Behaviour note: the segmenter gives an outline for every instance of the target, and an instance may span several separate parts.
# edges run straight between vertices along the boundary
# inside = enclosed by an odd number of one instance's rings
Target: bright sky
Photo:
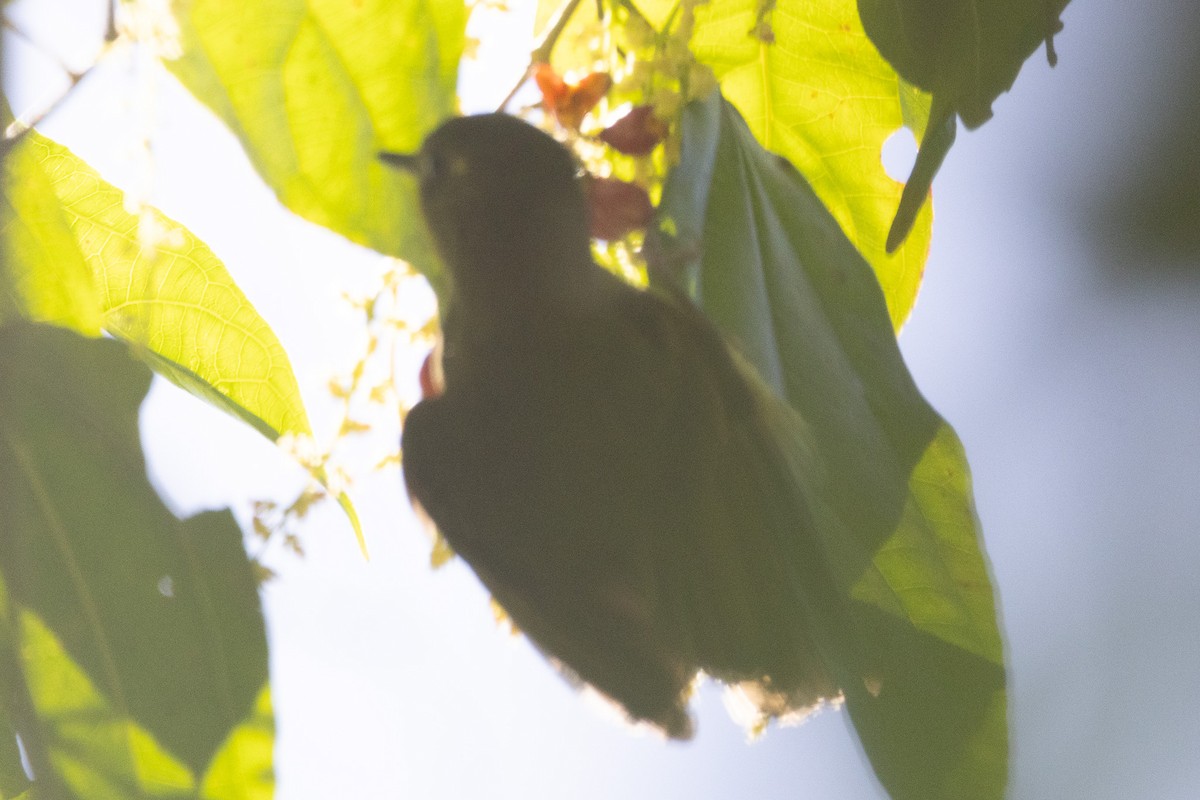
[[[1171,10],[1116,0],[1088,0],[1069,7],[1057,71],[1035,56],[985,128],[961,137],[936,185],[937,217],[925,288],[902,341],[919,386],[961,434],[974,469],[978,501],[1004,611],[1013,669],[1014,798],[1195,799],[1200,793],[1200,693],[1194,678],[1200,659],[1196,475],[1200,474],[1198,282],[1149,283],[1107,274],[1084,226],[1081,195],[1103,189],[1103,168],[1120,157],[1147,111],[1126,98],[1152,97],[1157,75],[1194,44],[1175,31]],[[426,538],[414,525],[394,471],[362,480],[354,488],[373,559],[364,564],[341,512],[322,508],[304,529],[305,560],[278,553],[268,559],[281,575],[264,589],[279,729],[277,761],[280,800],[334,797],[501,798],[881,798],[840,713],[829,713],[748,746],[711,689],[698,698],[699,737],[685,747],[631,734],[585,705],[523,641],[497,633],[481,589],[462,563],[431,572]],[[350,368],[364,343],[355,319],[338,297],[370,287],[387,263],[284,211],[254,174],[231,135],[162,71],[135,56],[116,58],[88,78],[41,130],[72,148],[111,182],[140,192],[211,245],[288,349],[319,437],[337,423],[325,383]],[[257,434],[159,380],[143,409],[142,428],[152,478],[179,513],[230,505],[245,523],[250,498],[291,498],[304,483],[298,470]],[[98,0],[16,0],[5,9],[34,39],[83,67],[98,44],[104,4]],[[464,73],[464,106],[471,111],[493,106],[523,66],[520,30],[482,29],[509,58]],[[5,39],[10,98],[20,111],[54,95],[53,66],[10,36]],[[396,432],[383,430],[367,452],[386,450]],[[423,353],[411,353],[401,369],[412,376]],[[149,133],[153,157],[135,143]]]

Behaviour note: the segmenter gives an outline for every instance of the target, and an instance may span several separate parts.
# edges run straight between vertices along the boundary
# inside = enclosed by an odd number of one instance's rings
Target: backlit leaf
[[[905,123],[918,131],[924,123],[920,106],[905,100],[911,91],[876,50],[861,26],[854,0],[716,0],[696,8],[696,24],[690,47],[697,58],[715,71],[724,95],[742,114],[760,145],[787,158],[803,175],[845,233],[872,266],[883,289],[893,324],[898,329],[911,310],[920,284],[930,240],[931,211],[927,206],[920,212],[906,243],[890,256],[886,251],[887,234],[900,200],[902,185],[888,177],[882,166],[881,152],[884,141]]]
[[[310,429],[288,358],[276,337],[208,247],[181,225],[150,209],[148,221],[128,212],[124,206],[124,193],[104,180],[66,148],[41,137],[31,136],[24,145],[35,155],[59,200],[61,211],[77,241],[77,247],[91,268],[98,288],[103,327],[111,334],[138,346],[155,369],[178,384],[240,418],[273,440],[285,432],[306,432]],[[152,227],[150,241],[143,240],[147,227]]]
[[[78,244],[42,166],[40,153],[32,146],[16,146],[3,158],[3,182],[0,242],[0,321],[21,318],[62,325],[87,335],[99,335],[101,323],[100,304],[91,269],[79,249]]]
[[[457,66],[463,49],[466,12],[462,0],[256,0],[174,0],[173,8],[180,30],[181,57],[166,60],[168,68],[237,135],[255,168],[284,204],[298,214],[379,251],[406,259],[436,282],[438,269],[432,247],[421,223],[412,178],[401,177],[376,159],[379,150],[413,152],[433,126],[454,113]]]

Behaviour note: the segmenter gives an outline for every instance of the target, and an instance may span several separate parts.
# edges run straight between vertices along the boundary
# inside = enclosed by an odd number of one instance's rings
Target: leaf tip
[[[347,493],[343,491],[337,495],[337,501],[339,505],[343,510],[348,518],[353,528],[360,551],[365,561],[370,561],[370,556],[361,523],[356,511]]]

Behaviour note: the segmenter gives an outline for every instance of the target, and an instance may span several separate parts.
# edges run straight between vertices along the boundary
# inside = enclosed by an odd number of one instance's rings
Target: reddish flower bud
[[[607,92],[612,85],[611,77],[606,73],[598,72],[590,73],[576,84],[567,84],[551,65],[543,63],[535,68],[534,79],[543,95],[543,106],[548,112],[553,113],[564,127],[578,130],[583,118],[599,101]]]
[[[644,188],[636,184],[612,178],[589,177],[585,182],[589,211],[589,221],[591,236],[608,241],[620,239],[632,231],[646,227],[652,221],[654,210],[649,196]]]
[[[599,134],[601,140],[621,153],[637,156],[647,155],[664,139],[668,131],[668,125],[656,116],[651,106],[644,105],[635,107],[624,116]]]
[[[423,361],[419,371],[419,384],[423,400],[440,396],[444,391],[444,378],[442,374],[440,359],[440,345],[432,350]]]

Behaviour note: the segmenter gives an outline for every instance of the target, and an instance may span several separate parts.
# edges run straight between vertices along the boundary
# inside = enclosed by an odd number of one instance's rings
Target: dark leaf
[[[9,721],[4,707],[0,705],[0,798],[14,797],[27,789],[30,783],[22,765],[16,737],[16,729]],[[0,690],[4,691],[4,697],[11,698],[13,689],[8,685],[12,680],[11,670],[13,665],[11,653],[0,653],[0,670],[11,673],[0,677]]]
[[[1039,46],[1049,43],[1062,26],[1059,17],[1069,0],[857,0],[864,28],[881,53],[904,79],[929,92],[952,108],[969,128],[978,127],[992,116],[991,106],[996,97],[1011,87],[1024,62]]]
[[[804,180],[784,160],[762,150],[733,108],[716,96],[685,109],[682,159],[665,188],[661,211],[684,249],[697,248],[703,255],[686,281],[706,312],[749,359],[780,398],[773,428],[787,447],[794,479],[803,487],[816,527],[801,540],[814,542],[836,587],[836,598],[813,589],[809,599],[822,650],[846,696],[848,710],[877,775],[896,800],[994,800],[1003,796],[1008,763],[1003,654],[987,565],[981,546],[965,457],[952,430],[921,397],[903,363],[875,275]]]
[[[48,759],[81,797],[90,797],[98,782],[127,787],[129,797],[141,787],[216,780],[253,785],[270,784],[270,719],[266,704],[267,648],[254,575],[243,548],[241,533],[228,512],[210,512],[182,521],[168,511],[146,479],[137,426],[138,408],[150,384],[150,371],[131,358],[125,346],[110,340],[87,340],[63,329],[18,323],[0,328],[0,563],[8,598],[5,623],[20,642],[20,662]],[[237,768],[230,774],[228,749],[238,745]]]
[[[926,128],[911,174],[903,189],[899,206],[887,237],[886,248],[887,253],[895,252],[911,232],[920,211],[930,194],[933,180],[956,137],[956,120],[953,114],[935,104],[933,113]]]
[[[857,0],[863,26],[881,53],[905,80],[933,94],[933,110],[917,159],[886,241],[888,253],[899,248],[915,220],[934,177],[954,139],[955,115],[972,129],[991,118],[993,100],[1011,87],[1025,60],[1044,42],[1051,66],[1058,60],[1053,47],[1053,35],[1063,28],[1059,18],[1068,0],[891,0]]]

